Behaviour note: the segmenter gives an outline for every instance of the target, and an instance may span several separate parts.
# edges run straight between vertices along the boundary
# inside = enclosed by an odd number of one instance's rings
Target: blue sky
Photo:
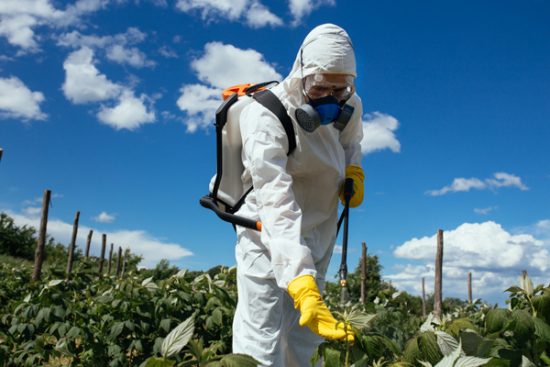
[[[432,288],[436,229],[445,229],[444,293],[465,298],[467,271],[473,272],[474,296],[497,302],[524,268],[540,283],[548,283],[550,276],[550,52],[550,4],[545,1],[450,1],[446,2],[302,0],[277,1],[253,0],[81,0],[74,2],[47,0],[3,0],[0,4],[0,147],[5,151],[0,166],[0,209],[15,217],[19,224],[37,225],[41,194],[47,187],[54,193],[48,232],[67,244],[75,211],[82,211],[78,246],[84,246],[88,229],[95,229],[93,252],[99,252],[100,233],[107,233],[109,241],[144,255],[146,267],[165,257],[182,268],[207,269],[218,264],[233,265],[234,231],[198,205],[216,166],[212,120],[221,89],[233,84],[285,78],[290,69],[302,40],[312,27],[329,21],[344,27],[353,39],[358,65],[357,91],[364,101],[363,165],[367,176],[364,205],[351,211],[349,265],[352,270],[359,259],[361,242],[366,240],[371,254],[379,254],[386,278],[399,287],[418,295],[422,276]],[[336,274],[340,257],[336,252],[328,275]]]

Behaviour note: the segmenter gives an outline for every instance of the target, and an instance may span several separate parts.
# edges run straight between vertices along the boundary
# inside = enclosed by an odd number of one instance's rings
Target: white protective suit
[[[287,290],[288,283],[300,275],[310,274],[316,277],[319,288],[323,289],[325,275],[335,243],[338,212],[338,192],[344,180],[345,168],[348,164],[361,165],[362,107],[359,97],[355,94],[348,101],[355,109],[350,121],[342,133],[331,125],[322,126],[311,133],[304,131],[295,121],[295,110],[306,102],[302,91],[302,78],[315,73],[340,73],[356,75],[354,51],[347,33],[337,25],[325,24],[313,29],[304,40],[290,74],[282,83],[271,89],[287,109],[296,133],[297,148],[287,157],[288,139],[281,123],[275,115],[255,101],[246,107],[241,114],[240,125],[243,144],[242,157],[245,169],[243,175],[244,187],[254,187],[241,209],[235,214],[262,221],[262,232],[237,227],[238,242],[236,248],[238,295],[238,303],[233,324],[233,353],[244,353],[253,356],[264,366],[295,367],[309,366],[315,348],[323,339],[298,323],[299,315]]]

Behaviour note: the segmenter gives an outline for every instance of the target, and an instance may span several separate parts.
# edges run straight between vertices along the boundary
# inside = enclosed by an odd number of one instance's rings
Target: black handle
[[[220,209],[217,205],[215,201],[212,197],[207,195],[201,198],[200,201],[201,206],[202,206],[213,211],[218,217],[227,222],[244,227],[256,230],[261,231],[261,222],[231,214],[224,211]]]

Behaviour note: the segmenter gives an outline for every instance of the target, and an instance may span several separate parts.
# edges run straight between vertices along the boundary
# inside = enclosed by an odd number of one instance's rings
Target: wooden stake
[[[111,243],[109,255],[108,272],[109,277],[111,273],[112,263],[113,249],[114,245],[115,244]]]
[[[128,250],[127,248],[124,252],[123,256],[122,265],[121,278],[124,274],[126,269],[127,262],[127,258],[126,260]]]
[[[44,251],[46,239],[47,231],[48,213],[51,196],[51,190],[45,190],[43,195],[41,223],[40,224],[39,235],[35,252],[35,260],[32,278],[35,281],[40,280],[41,276],[42,265],[44,260]]]
[[[468,301],[471,305],[473,301],[472,294],[472,273],[470,272],[468,272]]]
[[[426,317],[426,301],[425,284],[425,279],[423,276],[422,281],[422,316],[425,317]]]
[[[76,246],[76,241],[78,229],[80,212],[78,211],[77,210],[73,224],[73,228],[71,240],[68,250],[68,257],[66,273],[66,278],[69,279],[71,275],[73,266],[75,246]]]
[[[106,238],[106,234],[102,234],[102,245],[100,261],[99,268],[99,276],[101,277],[103,273],[103,268],[105,256],[106,246],[106,242],[107,242]]]
[[[122,259],[122,249],[120,246],[118,250],[117,267],[116,274],[117,278],[120,277],[121,273]]]
[[[434,302],[434,315],[440,319],[442,314],[442,277],[443,255],[443,230],[439,229],[437,233],[437,248],[435,264],[435,279]]]
[[[88,258],[89,258],[89,254],[90,248],[93,232],[93,230],[90,230],[87,239],[85,254],[85,257]]]
[[[365,305],[366,300],[367,286],[366,282],[367,276],[367,247],[365,242],[362,242],[362,247],[361,268],[361,291],[360,302]]]

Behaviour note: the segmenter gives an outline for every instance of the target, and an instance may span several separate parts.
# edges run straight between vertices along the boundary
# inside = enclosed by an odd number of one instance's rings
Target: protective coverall
[[[296,134],[297,148],[287,157],[288,139],[283,127],[275,115],[256,102],[246,106],[241,115],[240,124],[243,146],[242,157],[245,169],[243,176],[244,187],[254,186],[244,204],[236,214],[262,221],[262,232],[237,227],[236,260],[237,264],[238,303],[233,324],[233,352],[250,354],[264,366],[296,367],[309,366],[312,354],[322,338],[297,323],[301,313],[293,308],[293,301],[287,291],[288,284],[295,278],[307,274],[314,276],[320,289],[324,287],[325,276],[335,242],[338,211],[338,194],[344,180],[346,166],[352,164],[360,166],[362,158],[360,144],[363,135],[361,122],[362,108],[360,98],[355,94],[346,102],[356,109],[343,132],[330,125],[322,126],[310,133],[303,130],[295,120],[295,110],[306,102],[303,92],[302,78],[315,73],[331,73],[356,75],[355,57],[349,36],[338,26],[327,24],[315,28],[306,37],[299,51],[290,74],[282,83],[271,89],[286,108],[292,120]]]

